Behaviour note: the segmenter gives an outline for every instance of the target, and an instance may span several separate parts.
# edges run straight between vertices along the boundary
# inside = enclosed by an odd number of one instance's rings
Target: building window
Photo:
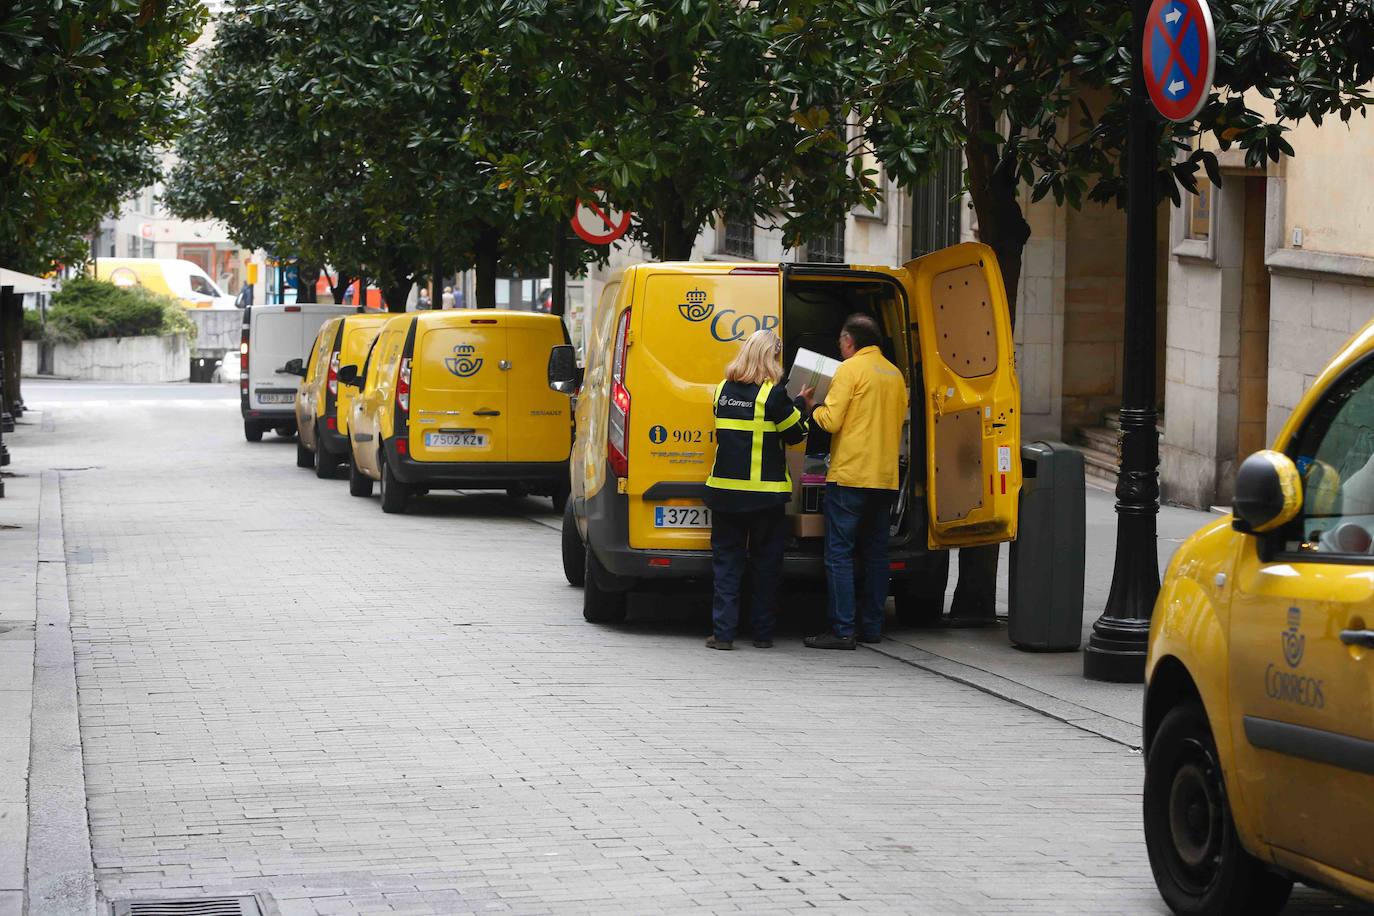
[[[748,259],[754,259],[754,225],[751,219],[739,219],[727,217],[723,221],[723,225],[720,249],[720,253]]]
[[[807,241],[805,249],[807,262],[828,263],[843,263],[845,259],[845,220],[840,220],[834,226],[830,232],[813,238]]]
[[[934,172],[912,190],[912,257],[918,257],[957,244],[960,239],[962,192],[962,152],[957,147],[942,154]]]

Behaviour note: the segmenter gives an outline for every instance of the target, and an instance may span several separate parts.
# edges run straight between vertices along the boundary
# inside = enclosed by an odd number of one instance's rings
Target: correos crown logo
[[[475,375],[481,368],[484,360],[475,356],[476,348],[468,344],[462,344],[454,347],[453,356],[445,358],[444,362],[447,369],[456,377],[465,378]]]
[[[1304,654],[1305,638],[1299,631],[1300,619],[1300,610],[1296,607],[1290,607],[1288,614],[1288,629],[1282,632],[1282,646],[1285,660],[1290,667],[1297,667],[1300,663]]]
[[[679,310],[683,317],[692,322],[699,322],[708,318],[714,310],[714,304],[707,301],[707,294],[704,290],[694,289],[687,292],[686,297],[687,301],[678,306]]]

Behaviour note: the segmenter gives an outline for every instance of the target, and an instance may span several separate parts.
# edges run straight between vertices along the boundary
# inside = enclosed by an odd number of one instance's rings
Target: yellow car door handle
[[[1369,648],[1374,648],[1374,630],[1360,630],[1348,629],[1340,631],[1340,639],[1342,643],[1348,646],[1359,646]]]
[[[501,411],[490,409],[478,409],[473,412],[475,416],[492,417],[501,415]]]

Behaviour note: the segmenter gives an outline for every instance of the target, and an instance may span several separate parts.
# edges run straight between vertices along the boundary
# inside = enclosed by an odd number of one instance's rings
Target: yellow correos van
[[[374,481],[380,481],[382,510],[402,513],[411,494],[439,488],[505,489],[517,496],[528,492],[551,496],[560,512],[568,495],[568,460],[571,444],[571,410],[567,399],[549,390],[546,375],[551,352],[569,340],[561,318],[546,314],[482,309],[429,311],[388,321],[363,365],[345,365],[339,379],[351,387],[362,386],[350,419],[353,460],[349,491],[358,496],[370,495]]]
[[[572,348],[562,348],[549,363],[549,384],[564,393],[577,392],[576,435],[571,464],[572,492],[563,525],[563,563],[569,582],[584,586],[584,616],[591,622],[612,622],[624,618],[626,590],[710,579],[710,515],[701,502],[714,457],[712,394],[741,341],[759,327],[777,328],[785,344],[784,367],[790,367],[799,347],[838,358],[838,335],[846,316],[859,311],[874,316],[884,331],[883,351],[910,381],[914,421],[901,459],[902,488],[894,508],[890,557],[898,615],[909,621],[925,619],[941,612],[944,584],[925,577],[929,549],[991,544],[1015,537],[1020,484],[1019,397],[1006,296],[994,255],[987,246],[969,243],[936,252],[899,268],[793,264],[667,263],[634,265],[612,279],[587,317],[585,370],[578,370]],[[822,532],[816,516],[798,521],[784,558],[786,576],[823,580]]]
[[[92,277],[109,281],[119,286],[143,286],[151,291],[179,299],[188,308],[231,308],[235,306],[234,298],[221,290],[200,266],[188,260],[163,258],[95,258],[87,267]]]
[[[340,463],[350,460],[348,423],[353,392],[346,386],[340,386],[338,373],[341,366],[361,361],[385,322],[392,316],[387,313],[367,311],[332,319],[322,325],[305,365],[296,360],[288,362],[287,368],[303,378],[295,408],[298,432],[297,447],[297,466],[314,468],[318,478],[332,479]]]
[[[1178,914],[1276,913],[1287,898],[1294,878],[1374,900],[1374,329],[1372,322],[1349,342],[1307,392],[1269,449],[1248,457],[1236,474],[1232,515],[1194,533],[1172,558],[1154,609],[1146,666],[1144,823],[1151,865],[1164,901]]]

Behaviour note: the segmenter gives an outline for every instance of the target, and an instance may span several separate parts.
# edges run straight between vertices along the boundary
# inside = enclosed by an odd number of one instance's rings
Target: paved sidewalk
[[[1004,544],[998,572],[998,627],[987,629],[893,630],[879,649],[909,663],[955,678],[1054,716],[1072,720],[1095,733],[1138,747],[1142,713],[1142,686],[1089,681],[1082,677],[1082,652],[1028,652],[1013,647],[1007,635],[1009,546]],[[1114,562],[1116,529],[1115,496],[1109,491],[1089,484],[1086,494],[1086,551],[1082,646],[1086,646],[1093,624],[1107,604]],[[1187,537],[1218,514],[1164,505],[1160,510],[1158,553],[1161,576],[1174,552]],[[952,562],[946,607],[954,592],[957,561]]]
[[[24,883],[27,836],[28,781],[36,609],[36,579],[41,475],[18,465],[24,425],[14,434],[5,435],[16,463],[6,469],[5,498],[0,499],[0,916],[20,916],[24,911]]]

